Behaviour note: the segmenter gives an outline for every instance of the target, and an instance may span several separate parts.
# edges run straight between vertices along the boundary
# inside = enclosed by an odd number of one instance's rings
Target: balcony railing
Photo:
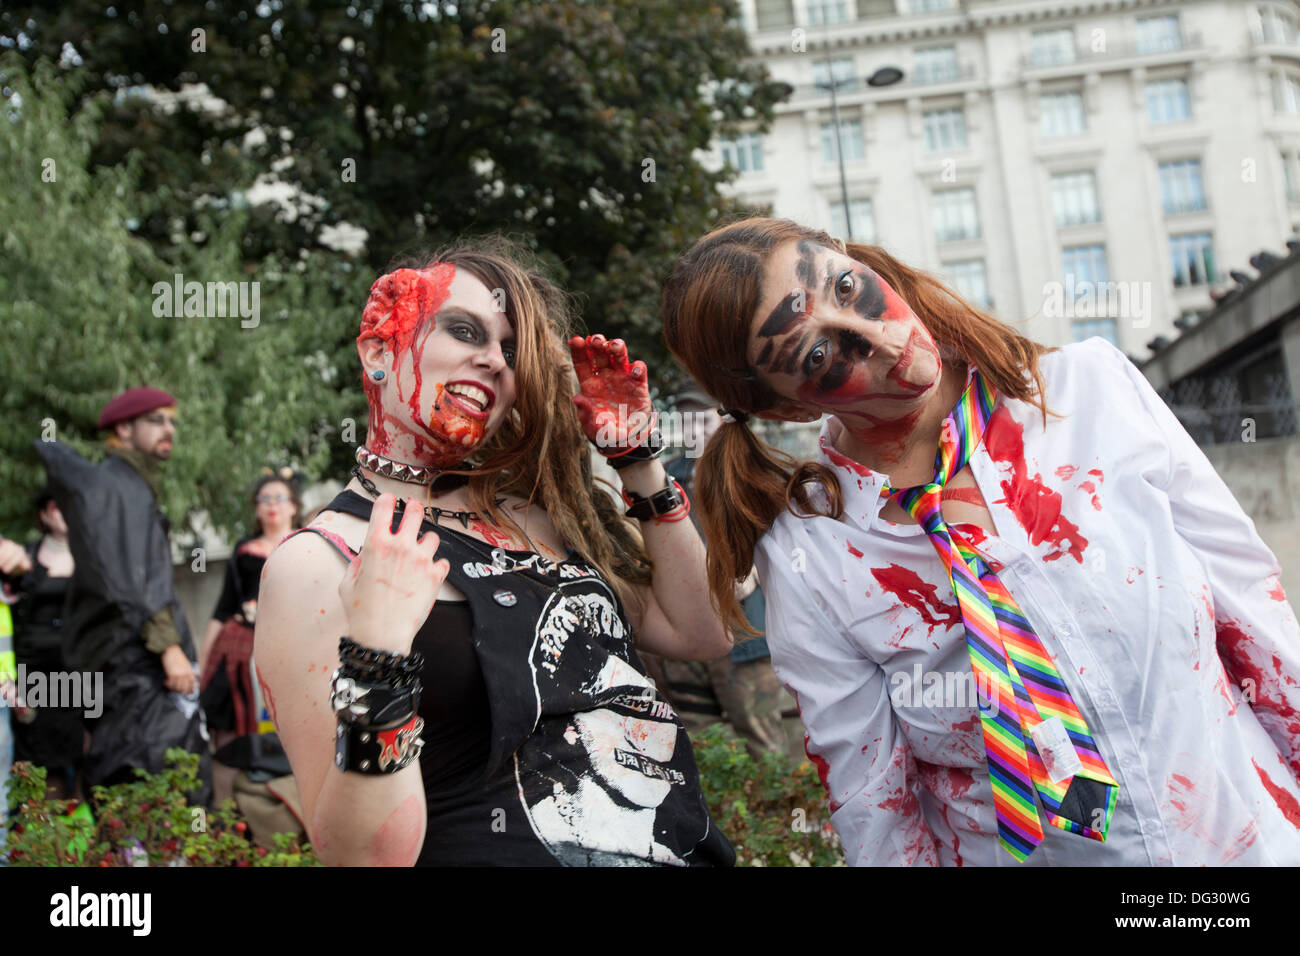
[[[1129,39],[1107,43],[1104,49],[1095,52],[1086,42],[1072,51],[1052,50],[1032,52],[1021,56],[1021,69],[1038,70],[1073,65],[1085,66],[1103,61],[1149,56],[1159,56],[1177,52],[1194,52],[1203,49],[1203,41],[1200,32],[1184,32],[1175,37],[1165,37],[1157,41],[1145,40],[1141,42]]]

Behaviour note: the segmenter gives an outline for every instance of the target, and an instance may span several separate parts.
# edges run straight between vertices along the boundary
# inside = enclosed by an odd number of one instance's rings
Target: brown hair
[[[667,346],[704,389],[728,409],[758,413],[772,408],[781,400],[748,364],[749,331],[760,306],[767,260],[778,247],[793,240],[810,240],[838,252],[840,246],[826,233],[782,219],[750,218],[716,229],[697,241],[678,261],[664,291],[663,325]],[[770,446],[744,424],[729,424],[720,429],[707,446],[696,469],[695,492],[707,541],[728,544],[708,549],[708,582],[716,609],[735,628],[752,635],[732,587],[750,572],[758,540],[786,508],[796,515],[822,514],[838,519],[844,510],[841,490],[834,471],[815,461],[800,461]],[[936,278],[904,264],[879,247],[848,242],[843,253],[879,274],[908,304],[947,356],[973,363],[988,382],[1004,395],[1034,404],[1047,416],[1038,357],[1049,350],[968,303]],[[821,508],[809,485],[823,485],[830,501]]]
[[[475,275],[489,290],[503,290],[505,315],[516,335],[515,403],[497,431],[470,456],[479,463],[468,474],[472,508],[527,538],[520,527],[495,505],[498,496],[510,494],[541,505],[562,538],[600,571],[626,605],[641,605],[632,586],[650,583],[652,566],[637,528],[593,478],[589,443],[581,428],[572,398],[577,388],[567,346],[572,324],[569,298],[542,274],[533,257],[514,242],[499,236],[465,241],[443,249],[410,268],[427,269],[441,262]],[[421,316],[421,325],[434,317]]]

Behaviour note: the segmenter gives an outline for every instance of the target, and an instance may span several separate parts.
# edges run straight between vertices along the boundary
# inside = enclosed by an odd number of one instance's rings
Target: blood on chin
[[[413,463],[436,468],[448,468],[461,464],[483,441],[486,430],[486,422],[467,415],[453,403],[443,399],[444,386],[439,382],[436,387],[435,398],[429,409],[427,423],[417,420],[414,428],[399,419],[376,410],[372,406],[368,447],[379,455],[391,454],[393,442],[391,432],[400,432],[410,437],[413,447],[410,452],[400,457]]]

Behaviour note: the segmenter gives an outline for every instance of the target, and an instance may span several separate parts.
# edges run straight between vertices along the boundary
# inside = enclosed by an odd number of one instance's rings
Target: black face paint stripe
[[[788,331],[801,318],[802,313],[794,307],[806,294],[802,289],[790,293],[782,300],[770,314],[758,331],[759,337],[773,337]]]
[[[865,337],[853,330],[845,329],[839,331],[838,335],[841,351],[846,356],[857,354],[865,358],[870,352],[872,347],[870,342]]]
[[[793,374],[806,344],[811,336],[810,333],[804,333],[790,352],[782,370],[788,374]]]
[[[832,392],[840,387],[850,378],[852,363],[838,357],[818,384],[818,391],[822,393]]]
[[[854,303],[854,311],[864,318],[878,320],[885,309],[885,299],[883,291],[876,276],[869,274],[861,279],[861,289]]]
[[[757,359],[756,365],[765,366],[772,353],[774,346],[774,341],[768,341],[764,346]]]
[[[801,239],[797,246],[800,255],[797,266],[796,274],[805,287],[813,287],[816,282],[816,258],[819,247],[810,241]]]

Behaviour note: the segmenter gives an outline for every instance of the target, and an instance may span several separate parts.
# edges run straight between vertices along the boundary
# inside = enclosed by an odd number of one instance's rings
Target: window
[[[758,30],[765,30],[793,26],[795,22],[792,0],[755,0],[755,14]]]
[[[1108,282],[1107,262],[1104,246],[1098,244],[1094,245],[1067,247],[1062,250],[1063,273],[1065,278],[1067,290],[1073,289],[1075,299],[1084,294],[1096,295],[1098,291],[1094,284]]]
[[[1162,163],[1158,167],[1163,209],[1166,215],[1203,210],[1207,208],[1200,160],[1187,160]]]
[[[1288,203],[1300,203],[1300,178],[1297,174],[1297,165],[1300,161],[1300,157],[1295,153],[1281,153],[1287,198]]]
[[[809,24],[815,26],[843,23],[848,20],[848,0],[807,0],[806,6]]]
[[[944,12],[953,9],[954,4],[952,0],[909,0],[910,13]]]
[[[1165,15],[1136,20],[1136,45],[1138,54],[1150,54],[1178,50],[1183,45],[1177,15]]]
[[[1286,72],[1280,72],[1273,75],[1273,98],[1275,112],[1293,115],[1300,114],[1300,79],[1294,74]]]
[[[991,307],[991,298],[989,292],[984,260],[977,259],[950,263],[943,267],[955,290],[965,299],[978,307],[986,309]]]
[[[925,111],[923,115],[923,123],[926,147],[927,151],[933,151],[964,148],[967,144],[966,128],[964,111],[962,107],[949,108]]]
[[[1041,132],[1044,137],[1054,137],[1079,134],[1086,131],[1086,124],[1082,92],[1077,91],[1043,93],[1040,98]]]
[[[762,171],[763,166],[762,137],[756,133],[747,133],[730,140],[723,140],[720,145],[723,161],[732,166],[742,173]]]
[[[932,215],[937,241],[946,242],[978,238],[981,234],[974,190],[970,188],[937,191],[932,194]]]
[[[956,55],[956,47],[949,46],[914,50],[914,67],[913,78],[916,83],[930,83],[951,82],[960,78],[960,71]]]
[[[1053,175],[1051,182],[1051,197],[1056,226],[1061,227],[1100,222],[1100,216],[1095,177],[1090,171]]]
[[[1295,43],[1297,36],[1297,25],[1294,16],[1273,6],[1266,6],[1261,4],[1254,9],[1252,17],[1252,33],[1257,42],[1264,42],[1284,44]]]
[[[1187,81],[1184,77],[1166,80],[1148,82],[1145,87],[1148,121],[1153,125],[1189,120],[1191,116],[1191,107]]]
[[[1095,336],[1099,336],[1109,341],[1112,345],[1119,347],[1117,331],[1117,320],[1113,318],[1090,318],[1086,319],[1077,319],[1072,322],[1072,340],[1077,343]]]
[[[832,228],[832,236],[838,238],[847,238],[853,241],[870,243],[875,241],[874,222],[871,201],[867,199],[854,199],[849,202],[852,229],[851,234],[845,219],[843,202],[832,203],[830,207]]]
[[[1032,34],[1031,55],[1031,63],[1035,66],[1047,66],[1064,63],[1073,62],[1076,58],[1075,34],[1072,28],[1058,28],[1046,30],[1036,31]]]
[[[1211,234],[1207,233],[1170,236],[1170,249],[1175,286],[1180,287],[1217,282]]]
[[[840,121],[840,149],[845,162],[865,159],[865,144],[861,121],[857,120]],[[821,124],[821,137],[823,161],[827,163],[837,162],[834,131],[834,122]]]
[[[856,83],[856,73],[853,60],[849,57],[830,61],[828,65],[827,61],[818,61],[813,64],[813,82],[815,86],[825,89],[833,82],[838,90]]]

